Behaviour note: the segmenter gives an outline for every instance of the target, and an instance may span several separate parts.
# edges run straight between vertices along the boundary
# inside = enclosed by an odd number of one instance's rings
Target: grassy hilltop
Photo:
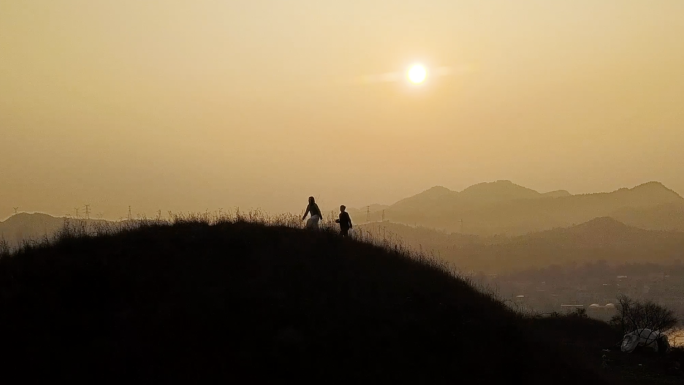
[[[238,221],[210,224],[200,221],[182,221],[172,224],[152,224],[97,236],[76,236],[65,234],[53,244],[33,246],[0,258],[0,379],[43,382],[86,381],[90,383],[136,381],[190,382],[228,380],[252,383],[306,381],[321,383],[454,383],[605,384],[611,377],[600,373],[601,349],[620,341],[605,324],[573,317],[542,319],[518,315],[496,299],[477,290],[439,264],[368,243],[341,238],[329,231],[309,232],[295,228]]]

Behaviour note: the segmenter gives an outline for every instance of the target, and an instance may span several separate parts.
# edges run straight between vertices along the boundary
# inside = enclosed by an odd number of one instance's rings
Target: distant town
[[[485,288],[496,293],[500,298],[519,310],[528,311],[543,314],[572,312],[578,309],[585,309],[589,317],[607,321],[617,314],[617,296],[623,294],[637,300],[650,300],[673,310],[680,320],[684,318],[684,265],[661,266],[657,265],[627,265],[620,267],[609,267],[601,263],[573,269],[564,269],[557,267],[509,275],[481,275],[478,279]],[[674,343],[684,345],[684,335],[676,335]],[[614,273],[622,270],[625,274]]]

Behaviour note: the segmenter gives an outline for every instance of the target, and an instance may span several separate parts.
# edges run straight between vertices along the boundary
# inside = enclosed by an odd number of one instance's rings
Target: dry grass
[[[351,239],[340,238],[332,218],[326,218],[320,231],[302,231],[303,221],[292,214],[272,217],[258,211],[242,213],[238,210],[231,213],[169,214],[168,218],[142,218],[94,227],[83,221],[68,221],[57,236],[28,244],[0,259],[0,322],[4,352],[10,352],[0,376],[21,373],[25,382],[101,381],[188,382],[224,381],[353,383],[360,382],[583,384],[605,383],[591,364],[578,361],[580,355],[599,354],[606,325],[590,320],[568,317],[544,319],[513,311],[499,299],[474,288],[472,278],[460,276],[457,270],[422,251],[411,249],[390,234],[380,237],[358,230]],[[590,340],[582,345],[584,335]]]

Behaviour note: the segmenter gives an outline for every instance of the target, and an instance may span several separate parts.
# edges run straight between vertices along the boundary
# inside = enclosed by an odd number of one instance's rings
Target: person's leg
[[[348,236],[348,233],[349,229],[343,228],[341,228],[340,231],[341,236],[346,237]]]

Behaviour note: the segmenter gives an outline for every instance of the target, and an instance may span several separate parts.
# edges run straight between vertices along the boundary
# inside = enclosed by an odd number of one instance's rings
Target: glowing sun
[[[423,66],[419,65],[414,65],[409,69],[408,74],[408,78],[412,83],[417,84],[422,83],[425,79],[427,74],[426,70]]]

